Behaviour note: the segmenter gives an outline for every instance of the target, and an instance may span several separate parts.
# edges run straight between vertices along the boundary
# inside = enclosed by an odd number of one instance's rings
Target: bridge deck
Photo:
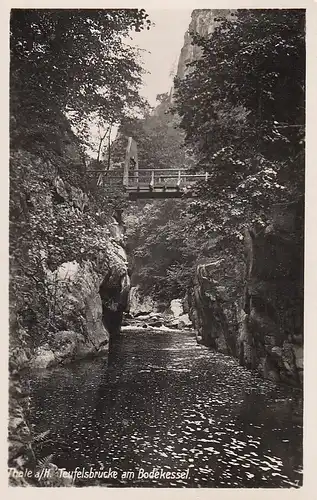
[[[138,186],[129,186],[125,188],[125,191],[128,195],[130,199],[156,199],[179,198],[183,198],[194,197],[195,193],[191,190],[182,189],[177,187],[170,186],[165,188],[156,186],[151,190],[148,185],[139,184]]]

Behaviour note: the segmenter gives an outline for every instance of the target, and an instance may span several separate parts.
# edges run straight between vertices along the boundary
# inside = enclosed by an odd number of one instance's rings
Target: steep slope
[[[192,40],[191,33],[199,34],[204,37],[210,35],[215,29],[217,25],[221,22],[221,18],[229,19],[234,16],[234,9],[195,9],[192,13],[189,27],[185,34],[183,47],[182,47],[178,62],[177,72],[176,76],[181,79],[186,75],[189,70],[187,65],[196,60],[201,56],[201,49],[196,45],[192,45]]]
[[[60,132],[53,144],[59,144],[58,156],[53,152],[48,143],[43,151],[32,152],[22,147],[18,148],[13,140],[10,157],[10,314],[9,360],[10,380],[9,407],[9,466],[17,471],[36,466],[34,451],[36,437],[30,429],[27,420],[29,403],[28,387],[21,383],[21,372],[30,369],[44,369],[55,365],[68,363],[88,356],[107,355],[109,342],[119,334],[123,312],[127,307],[130,282],[125,244],[124,227],[109,213],[104,213],[102,220],[96,217],[96,203],[92,192],[84,189],[85,169],[79,143],[61,116]],[[10,480],[13,485],[26,485],[24,477],[12,476]],[[12,129],[12,138],[16,137]]]

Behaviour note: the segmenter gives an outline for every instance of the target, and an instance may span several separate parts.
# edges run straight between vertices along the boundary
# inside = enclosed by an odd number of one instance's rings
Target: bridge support
[[[134,167],[134,177],[137,184],[138,182],[138,176],[139,172],[138,163],[137,144],[135,140],[131,137],[129,137],[128,140],[124,165],[123,182],[123,186],[128,189],[129,181],[129,173],[130,165],[133,161]]]

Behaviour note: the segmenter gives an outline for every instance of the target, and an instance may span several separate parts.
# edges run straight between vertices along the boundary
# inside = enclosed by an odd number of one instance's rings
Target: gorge
[[[42,480],[10,474],[11,486],[202,487],[299,487],[302,483],[302,430],[304,214],[302,112],[304,92],[296,94],[291,82],[296,78],[303,87],[303,13],[286,10],[268,12],[194,9],[181,51],[173,89],[158,97],[155,109],[142,108],[142,115],[131,116],[129,109],[141,105],[137,92],[139,68],[132,50],[120,44],[129,30],[151,28],[144,11],[130,10],[106,11],[96,11],[91,20],[86,11],[25,11],[14,11],[11,18],[10,189],[10,234],[9,467],[13,470],[49,470]],[[209,171],[209,182],[197,185],[197,198],[128,201],[121,186],[106,184],[111,172],[121,177],[127,138],[132,137],[138,145],[139,168],[167,169],[185,167],[192,172]],[[286,61],[282,68],[284,83],[294,97],[292,106],[277,82],[266,82],[261,46],[290,30],[293,70]],[[82,106],[83,113],[105,109],[109,138],[100,158],[92,160],[84,151],[86,136],[75,130],[73,118]],[[77,469],[117,470],[116,477],[84,479],[63,476],[57,471]],[[115,83],[97,48],[92,58],[84,38],[94,43],[101,37],[119,77]],[[245,81],[240,82],[239,59],[232,56],[232,31],[243,55]],[[61,91],[62,76],[54,67],[64,68],[68,78],[78,72],[80,83],[67,81],[67,92]],[[137,470],[149,471],[158,466],[161,479],[140,479]],[[275,70],[286,57],[283,43],[272,63]],[[100,84],[108,89],[101,104],[94,88]],[[282,127],[298,116],[300,130]],[[111,125],[119,122],[117,138],[111,142]],[[47,71],[48,85],[33,80]],[[82,53],[67,38],[74,33]],[[87,61],[87,72],[79,72],[78,63]],[[267,39],[253,27],[266,26]],[[99,67],[97,83],[88,76]],[[105,182],[100,182],[99,171],[105,171]],[[261,87],[252,77],[258,71]],[[55,35],[47,39],[46,30]]]

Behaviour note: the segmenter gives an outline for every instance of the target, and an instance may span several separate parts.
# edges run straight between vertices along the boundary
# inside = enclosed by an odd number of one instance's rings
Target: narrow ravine
[[[39,432],[50,429],[50,441],[42,445],[42,456],[54,454],[54,463],[67,471],[81,469],[107,472],[111,469],[110,478],[77,479],[75,485],[80,486],[177,487],[296,487],[302,485],[302,454],[301,395],[297,390],[260,379],[242,367],[233,359],[198,345],[193,334],[189,332],[147,332],[143,329],[123,333],[119,342],[111,350],[108,362],[103,359],[86,360],[79,363],[46,371],[31,378],[32,403],[31,422]],[[155,476],[147,478],[142,470]],[[131,477],[125,477],[128,470]]]
[[[8,478],[10,487],[64,487],[299,488],[303,482],[303,443],[304,313],[306,79],[306,9],[187,9],[177,10],[167,9],[10,9],[10,19],[9,304]]]

